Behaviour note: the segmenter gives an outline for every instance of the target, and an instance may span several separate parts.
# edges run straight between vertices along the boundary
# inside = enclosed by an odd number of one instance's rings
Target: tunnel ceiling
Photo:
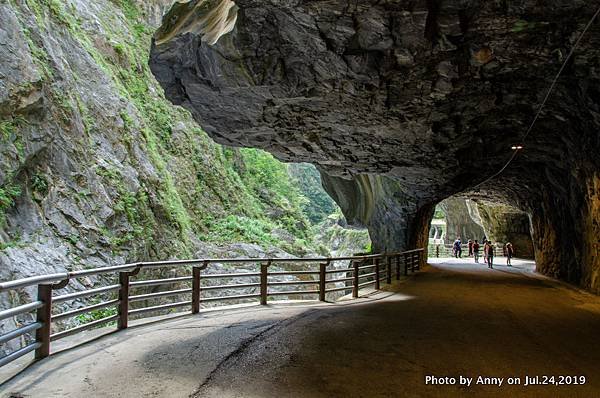
[[[592,203],[597,194],[600,106],[600,26],[595,22],[567,67],[521,154],[502,175],[474,191],[470,189],[500,169],[511,154],[511,146],[519,143],[555,75],[598,6],[583,0],[512,1],[436,0],[319,1],[259,0],[194,0],[175,6],[165,18],[152,49],[150,66],[171,101],[187,108],[206,131],[220,144],[263,148],[285,161],[316,163],[326,174],[324,184],[346,211],[365,223],[376,217],[379,230],[386,217],[424,225],[418,214],[427,219],[435,202],[459,192],[473,193],[481,198],[510,203],[535,215],[554,226],[551,231],[539,231],[541,240],[598,226],[568,226],[568,218],[599,211]],[[356,210],[358,197],[377,203],[368,210]],[[213,47],[214,29],[227,31]],[[387,231],[373,241],[388,239],[397,232]],[[405,231],[404,242],[414,232]],[[395,210],[391,202],[401,203]]]
[[[330,175],[385,174],[401,181],[406,188],[425,197],[444,197],[468,187],[496,171],[510,154],[510,147],[519,141],[574,40],[593,13],[586,1],[441,1],[362,1],[266,1],[238,0],[237,28],[212,47],[201,41],[198,31],[173,36],[152,49],[152,69],[165,89],[167,97],[191,110],[204,129],[222,144],[264,148],[285,161],[304,161],[316,163]],[[554,96],[527,144],[527,151],[508,172],[522,180],[531,175],[538,181],[541,163],[569,162],[570,150],[586,146],[586,132],[597,127],[597,86],[590,87],[590,80],[597,78],[599,43],[596,27],[565,73]],[[190,1],[203,6],[197,14],[186,15],[192,7],[176,7],[165,21],[186,17],[198,19],[205,6],[224,7],[218,1]]]

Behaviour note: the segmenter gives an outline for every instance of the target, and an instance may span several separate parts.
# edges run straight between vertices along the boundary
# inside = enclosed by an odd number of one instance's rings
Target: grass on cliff
[[[4,220],[6,210],[13,206],[18,197],[21,195],[21,188],[13,183],[8,183],[0,187],[0,227]]]
[[[169,254],[180,256],[190,255],[191,235],[214,243],[249,242],[266,245],[287,244],[295,248],[308,244],[312,238],[307,209],[310,201],[290,178],[288,167],[265,152],[249,149],[238,150],[223,148],[213,143],[201,129],[197,128],[189,113],[166,100],[148,65],[152,28],[145,21],[143,13],[132,0],[110,0],[116,10],[97,13],[91,24],[76,4],[57,0],[25,0],[13,5],[21,10],[23,30],[33,58],[42,75],[46,90],[56,112],[55,117],[67,130],[75,120],[80,120],[90,141],[90,168],[112,188],[111,197],[116,216],[129,224],[129,230],[112,230],[108,225],[100,228],[114,250],[137,245],[153,246],[157,240],[178,242]],[[97,167],[93,152],[93,134],[102,134],[98,105],[90,102],[75,88],[61,83],[67,81],[53,62],[53,56],[45,48],[47,38],[58,33],[66,40],[72,40],[88,53],[99,73],[109,77],[116,90],[128,104],[118,113],[123,125],[120,139],[129,151],[134,151],[137,143],[147,155],[158,176],[155,180],[142,180],[137,192],[131,192],[125,183],[122,169],[116,165]],[[51,188],[52,178],[38,173],[30,182],[41,196]],[[0,217],[5,209],[13,205],[16,190],[3,190],[4,200],[0,195]],[[1,136],[13,135],[18,126],[13,121],[0,125]],[[286,242],[274,230],[286,230],[293,238],[293,242]],[[76,70],[71,70],[75,83],[90,76],[78,76]],[[96,22],[101,24],[101,29],[92,28]],[[35,26],[29,23],[30,18],[34,18]],[[94,200],[81,196],[78,200]]]

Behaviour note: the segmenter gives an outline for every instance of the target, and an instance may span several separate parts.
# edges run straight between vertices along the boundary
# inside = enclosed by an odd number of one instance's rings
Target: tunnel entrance
[[[481,244],[485,239],[492,241],[496,249],[496,255],[505,255],[508,242],[514,247],[515,257],[526,259],[535,259],[531,228],[531,224],[528,214],[512,206],[478,199],[472,199],[461,197],[451,197],[439,203],[436,207],[429,228],[429,257],[449,257],[454,255],[453,248],[455,240],[461,240],[462,256],[469,256],[468,241],[477,241]]]

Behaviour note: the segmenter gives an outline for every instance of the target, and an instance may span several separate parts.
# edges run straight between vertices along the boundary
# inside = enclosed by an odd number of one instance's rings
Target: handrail
[[[35,276],[24,278],[12,281],[2,282],[0,284],[0,292],[17,289],[18,288],[41,284],[46,283],[57,282],[69,278],[69,273],[58,273],[56,274],[51,274],[47,275]]]
[[[118,330],[127,328],[130,316],[142,317],[146,314],[190,306],[192,314],[199,313],[201,303],[214,303],[224,301],[259,300],[260,304],[266,305],[270,299],[283,296],[318,296],[318,301],[326,301],[326,294],[337,292],[352,291],[352,297],[357,298],[362,287],[373,285],[377,291],[381,282],[390,283],[394,274],[398,280],[401,274],[401,262],[404,267],[404,275],[419,269],[425,253],[423,248],[400,252],[337,257],[200,259],[142,262],[99,268],[35,276],[0,283],[0,293],[37,285],[37,298],[31,302],[0,311],[0,320],[35,312],[35,321],[0,335],[0,342],[4,343],[35,332],[35,341],[10,353],[0,360],[0,367],[30,352],[35,351],[35,359],[41,359],[50,355],[50,343],[61,338],[116,321]],[[72,279],[111,273],[118,275],[118,284],[107,285],[55,296],[51,293],[66,287]],[[150,280],[133,280],[141,270],[159,267],[174,267],[183,265],[191,268],[182,268],[188,275]],[[257,272],[210,273],[209,266],[215,264],[245,264],[250,263],[260,265]],[[73,317],[81,324],[52,334],[52,324]],[[311,265],[301,270],[295,268],[270,271],[269,267],[275,264],[283,265],[296,263]],[[53,304],[79,299],[91,297],[87,302],[78,303],[76,308],[53,307]],[[340,269],[328,268],[334,261],[350,261],[350,267]],[[149,305],[154,299],[172,297],[177,301]],[[344,283],[345,287],[327,287],[334,283]],[[130,295],[130,289],[143,289],[140,293]],[[290,291],[271,289],[292,286]],[[229,289],[238,290],[236,294],[229,292],[218,294]],[[93,316],[78,317],[82,314],[92,314]],[[53,309],[63,311],[53,315]],[[169,286],[169,290],[162,290],[162,286]],[[191,299],[181,297],[191,294]],[[218,281],[212,286],[209,281]],[[136,305],[130,310],[130,303]],[[337,278],[327,279],[337,274]],[[201,283],[205,278],[209,283]]]
[[[36,322],[21,327],[11,331],[0,337],[0,344],[4,343],[11,340],[19,337],[22,335],[41,328],[42,324],[37,322]]]
[[[26,313],[36,310],[44,306],[44,303],[41,301],[36,301],[29,303],[6,310],[0,311],[0,320]]]
[[[366,260],[391,256],[409,254],[422,251],[425,249],[415,249],[407,251],[356,256],[305,258],[244,258],[222,259],[203,259],[181,260],[173,260],[149,262],[142,262],[84,270],[38,276],[34,276],[0,283],[0,292],[6,291],[29,286],[60,281],[87,276],[99,275],[119,271],[126,271],[141,268],[178,265],[211,264],[217,263],[221,264],[244,263],[270,262],[275,263],[291,263],[295,262],[308,263],[316,263],[330,261],[351,261]]]
[[[77,292],[54,297],[52,298],[53,302],[61,302],[75,299],[97,294],[115,291],[120,289],[120,285],[110,285],[103,287],[89,290],[85,290]]]

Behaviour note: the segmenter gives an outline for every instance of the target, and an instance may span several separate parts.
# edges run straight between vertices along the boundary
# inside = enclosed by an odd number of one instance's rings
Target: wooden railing
[[[327,293],[342,292],[352,292],[353,298],[358,298],[360,289],[371,286],[379,290],[381,282],[391,283],[394,276],[399,279],[401,274],[405,275],[418,269],[424,258],[424,248],[399,253],[367,255],[332,258],[277,258],[205,259],[136,263],[110,267],[38,276],[0,283],[0,293],[37,286],[37,300],[5,310],[0,311],[0,321],[23,314],[35,313],[32,321],[0,336],[0,345],[35,332],[35,339],[0,359],[1,367],[35,350],[35,359],[41,359],[50,355],[52,342],[83,331],[116,322],[117,329],[126,329],[131,316],[144,317],[149,314],[187,307],[194,314],[199,312],[203,303],[257,300],[265,306],[271,298],[279,296],[311,296],[325,302]],[[118,283],[54,296],[53,291],[64,289],[74,280],[108,274],[118,275]],[[52,323],[109,308],[117,309],[116,313],[53,333]],[[160,279],[136,280],[142,270],[166,268],[182,268],[187,275]],[[119,296],[104,301],[54,314],[55,304],[63,303],[84,298],[105,297],[111,293]],[[211,273],[210,266],[218,263],[235,265],[260,264],[256,272]],[[161,298],[187,296],[187,300],[130,308],[130,303],[144,303]],[[156,286],[174,286],[183,284],[189,287],[142,294],[131,294],[141,288]],[[276,265],[303,264],[313,268],[305,270],[270,271],[269,267]],[[236,289],[255,289],[254,293],[217,296],[213,292]],[[331,268],[335,261],[350,261],[350,267],[341,269]],[[274,291],[268,287],[293,287],[292,291]],[[295,280],[274,280],[289,276]],[[243,280],[245,283],[227,282],[234,280]]]

